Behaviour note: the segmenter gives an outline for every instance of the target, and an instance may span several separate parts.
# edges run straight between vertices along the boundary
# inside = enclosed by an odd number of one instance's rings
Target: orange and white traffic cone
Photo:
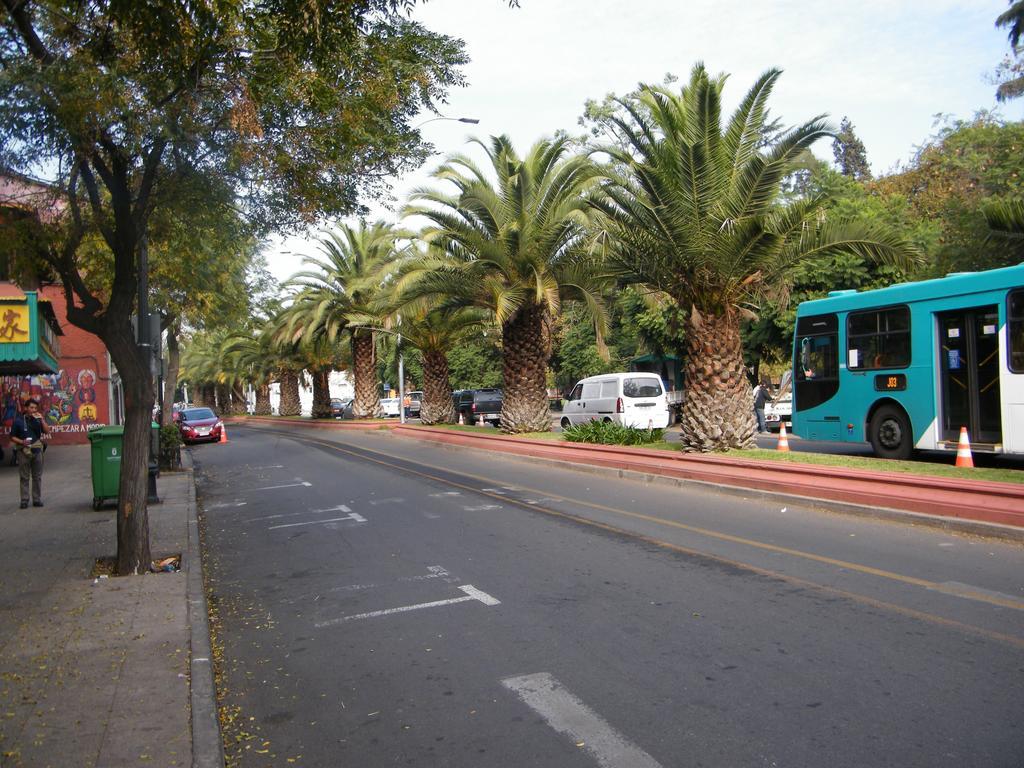
[[[226,431],[226,426],[222,424],[220,437],[219,444],[224,444],[229,442]]]
[[[465,423],[464,414],[460,412],[459,415],[458,425],[465,425]]]
[[[785,422],[781,422],[777,448],[778,451],[788,452],[790,450],[788,440],[786,429]]]
[[[973,468],[974,464],[967,431],[966,427],[961,427],[959,441],[955,466]]]

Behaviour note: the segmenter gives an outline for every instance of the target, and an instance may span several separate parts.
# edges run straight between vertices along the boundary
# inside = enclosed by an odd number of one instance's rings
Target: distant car
[[[219,417],[208,407],[193,407],[180,410],[178,414],[178,425],[183,441],[187,444],[203,442],[218,442],[221,438],[223,424]]]
[[[352,399],[347,400],[338,398],[333,398],[330,400],[331,414],[334,418],[346,418],[345,413],[346,406],[350,406]],[[347,417],[351,418],[351,415]]]
[[[383,412],[384,417],[396,417],[400,416],[401,402],[398,397],[387,397],[385,398],[381,398],[380,403],[384,413]]]
[[[453,402],[457,416],[461,415],[466,424],[493,423],[496,427],[499,423],[503,399],[502,389],[484,388],[471,390],[461,390],[453,394]]]

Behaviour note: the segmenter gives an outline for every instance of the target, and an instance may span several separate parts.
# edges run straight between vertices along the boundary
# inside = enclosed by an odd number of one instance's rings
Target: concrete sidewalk
[[[148,508],[153,558],[182,553],[182,572],[94,580],[90,574],[96,558],[116,555],[115,507],[111,504],[98,512],[92,510],[89,446],[53,447],[47,453],[43,481],[45,507],[18,510],[18,469],[4,464],[0,469],[0,766],[162,766],[223,765],[216,718],[197,532],[193,472],[163,473],[157,484],[162,503]],[[191,667],[195,667],[200,699],[192,705]],[[193,753],[193,730],[202,748]],[[193,716],[201,720],[194,730]]]

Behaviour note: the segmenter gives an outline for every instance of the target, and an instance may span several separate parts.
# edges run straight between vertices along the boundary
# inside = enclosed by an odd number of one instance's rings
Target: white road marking
[[[485,511],[499,509],[502,507],[499,505],[480,505],[478,506],[463,506],[464,511],[472,512],[481,511]]]
[[[427,566],[428,573],[415,576],[400,577],[397,582],[419,582],[437,578],[441,578],[450,583],[459,581],[459,577],[453,577],[443,566]],[[356,584],[333,587],[326,592],[355,591],[374,589],[381,585],[372,584]],[[294,604],[309,597],[310,593],[293,598],[280,601],[286,604]]]
[[[257,488],[251,489],[254,491],[260,491],[278,489],[304,486],[305,487],[311,487],[313,484],[307,481],[302,481],[302,482]]]
[[[404,503],[405,499],[403,498],[385,498],[387,499],[373,500],[368,503],[375,506],[383,504]]]
[[[250,518],[244,522],[253,522],[274,519],[278,519],[314,513],[343,512],[351,512],[351,509],[345,505],[338,505],[340,506],[323,509],[319,509],[289,513],[281,513],[272,515],[268,515],[254,518]]]
[[[341,521],[352,521],[358,523],[363,523],[367,522],[366,518],[354,512],[343,517],[333,518],[322,520],[298,522],[299,523],[282,524],[273,526],[269,526],[267,530],[272,530],[284,528],[308,525],[324,524]]]
[[[207,510],[219,509],[224,508],[232,508],[241,507],[247,505],[247,502],[243,501],[239,502],[232,502],[218,503],[205,506]]]
[[[446,492],[442,492],[429,494],[429,497],[436,498],[459,496],[461,495],[461,492],[451,491]]]
[[[457,588],[467,595],[463,597],[448,599],[413,605],[375,611],[338,618],[315,624],[316,629],[333,626],[349,621],[380,617],[400,613],[436,607],[446,606],[469,601],[479,601],[488,606],[500,605],[500,601],[470,585],[464,585]]]
[[[547,672],[502,679],[502,684],[513,692],[528,706],[542,716],[549,726],[570,738],[572,742],[586,751],[604,768],[662,768],[655,760],[619,733]]]
[[[248,469],[255,470],[276,469],[280,468],[284,468],[284,465],[269,465],[267,466],[263,466],[251,467]]]
[[[502,488],[481,488],[480,491],[490,493],[497,495],[505,495],[506,489]],[[508,490],[514,490],[513,488]]]

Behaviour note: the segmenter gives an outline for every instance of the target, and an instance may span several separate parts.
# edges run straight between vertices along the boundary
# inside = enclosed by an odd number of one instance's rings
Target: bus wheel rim
[[[880,425],[879,434],[879,440],[885,448],[893,449],[897,448],[902,442],[902,428],[897,419],[887,419]]]

